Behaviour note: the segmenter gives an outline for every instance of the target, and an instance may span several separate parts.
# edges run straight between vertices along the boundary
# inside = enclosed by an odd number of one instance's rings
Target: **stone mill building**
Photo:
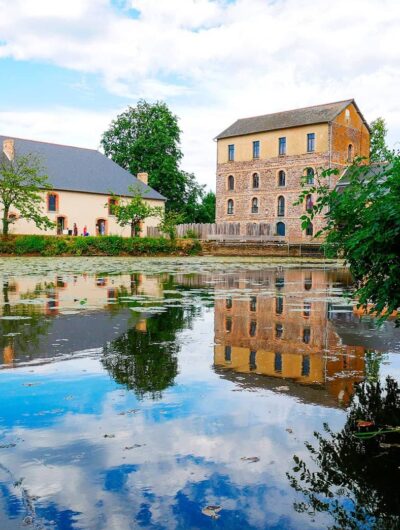
[[[240,223],[240,235],[258,234],[285,239],[290,242],[309,242],[323,222],[319,218],[305,230],[301,229],[300,217],[306,209],[306,204],[293,206],[302,188],[301,184],[303,177],[312,184],[315,174],[323,168],[339,168],[339,175],[331,177],[330,187],[334,187],[346,167],[356,156],[369,157],[370,129],[354,99],[237,120],[217,136],[217,172],[216,193],[217,197],[216,218],[217,223],[223,222]],[[312,205],[315,198],[309,195],[306,202],[308,207]]]

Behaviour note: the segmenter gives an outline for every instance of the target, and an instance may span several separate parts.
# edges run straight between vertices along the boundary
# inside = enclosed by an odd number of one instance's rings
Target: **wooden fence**
[[[177,233],[177,237],[181,238],[187,236],[189,231],[189,235],[193,235],[199,239],[205,240],[212,239],[214,235],[236,236],[240,235],[240,223],[227,223],[197,223],[181,224],[176,226]],[[159,229],[156,227],[147,227],[147,237],[158,237],[161,235]]]

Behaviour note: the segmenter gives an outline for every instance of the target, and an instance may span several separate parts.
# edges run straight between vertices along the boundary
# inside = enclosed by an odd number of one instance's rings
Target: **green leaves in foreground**
[[[313,207],[302,216],[301,220],[303,229],[318,215],[324,215],[325,227],[314,236],[325,236],[325,246],[328,257],[341,256],[349,266],[356,285],[355,296],[360,306],[370,313],[376,313],[381,322],[400,307],[400,155],[393,155],[390,162],[372,165],[364,165],[362,160],[356,160],[347,170],[345,176],[347,184],[333,190],[329,183],[333,179],[337,181],[338,169],[323,170],[316,176],[314,186],[305,185],[296,204],[305,203],[307,195],[311,194],[316,198]]]

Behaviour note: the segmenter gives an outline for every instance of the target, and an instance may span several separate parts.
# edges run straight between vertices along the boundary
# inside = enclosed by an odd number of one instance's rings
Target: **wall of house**
[[[52,221],[56,223],[58,217],[65,217],[65,227],[72,230],[75,222],[77,224],[79,236],[81,235],[85,226],[90,235],[97,235],[96,230],[96,224],[99,219],[104,219],[106,222],[106,235],[113,235],[130,236],[130,227],[127,226],[123,228],[118,225],[114,216],[108,214],[108,201],[109,197],[107,195],[65,191],[54,191],[58,196],[58,205],[57,212],[49,212],[47,209],[47,193],[43,193],[43,198],[44,212]],[[10,226],[10,234],[41,234],[54,235],[58,233],[56,227],[46,231],[37,228],[33,222],[18,218],[18,210],[10,210],[10,214],[16,214],[18,220]],[[156,226],[160,223],[158,218],[153,217],[145,220],[142,226],[141,236],[146,236],[148,226]],[[146,199],[146,201],[149,205],[164,208],[164,201]]]
[[[216,202],[216,222],[241,222],[241,235],[246,235],[248,223],[266,223],[270,225],[270,235],[276,235],[277,222],[284,222],[286,232],[285,239],[293,243],[317,240],[307,234],[301,229],[300,216],[305,213],[305,205],[293,205],[302,190],[301,181],[307,167],[311,167],[316,172],[322,168],[337,167],[342,171],[347,163],[348,145],[353,144],[354,154],[369,157],[369,132],[353,104],[348,106],[349,116],[343,111],[330,126],[328,123],[250,135],[218,140],[217,157]],[[307,135],[310,131],[316,134],[315,152],[307,154]],[[278,137],[286,136],[286,155],[278,157]],[[253,140],[260,140],[260,159],[252,159],[252,145]],[[282,195],[285,199],[285,214],[282,218],[277,216],[278,198]],[[322,216],[316,218],[313,224],[314,234],[325,224]],[[286,184],[283,188],[278,185],[278,174],[281,169],[286,173]],[[235,161],[228,161],[228,144],[235,144]],[[258,172],[260,184],[258,189],[252,188],[252,175]],[[252,213],[251,206],[253,197],[258,198],[258,213]],[[235,180],[235,190],[228,190],[228,178],[232,174]],[[228,214],[227,204],[229,199],[234,200],[234,214]],[[333,188],[339,177],[331,176],[330,184]]]

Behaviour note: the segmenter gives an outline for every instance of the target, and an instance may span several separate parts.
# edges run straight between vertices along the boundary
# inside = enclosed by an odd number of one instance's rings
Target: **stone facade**
[[[279,235],[278,223],[284,223],[284,239],[294,243],[315,240],[312,235],[301,229],[300,216],[305,213],[305,205],[293,205],[302,190],[301,181],[309,167],[316,173],[323,168],[337,168],[342,172],[347,165],[348,155],[369,157],[369,131],[362,117],[354,105],[350,104],[330,123],[301,126],[272,131],[225,138],[218,140],[217,178],[216,187],[216,222],[241,222],[241,235],[246,235],[249,224],[267,224],[267,235],[274,236]],[[281,136],[287,139],[287,154],[278,156],[278,140]],[[307,153],[307,136],[310,132],[315,135],[315,150]],[[252,158],[252,146],[254,141],[260,141],[260,156],[257,160]],[[323,217],[316,219],[313,225],[313,235],[323,226]],[[228,161],[228,145],[235,145],[235,160]],[[279,178],[280,170],[285,173],[285,186],[280,185]],[[280,197],[284,197],[284,208],[278,213],[278,202]],[[253,175],[257,175],[259,184],[258,188],[253,187]],[[330,184],[334,188],[339,177],[332,176]],[[229,213],[228,201],[233,201],[233,213]],[[255,202],[259,208],[252,208]],[[233,178],[234,186],[230,189]]]

